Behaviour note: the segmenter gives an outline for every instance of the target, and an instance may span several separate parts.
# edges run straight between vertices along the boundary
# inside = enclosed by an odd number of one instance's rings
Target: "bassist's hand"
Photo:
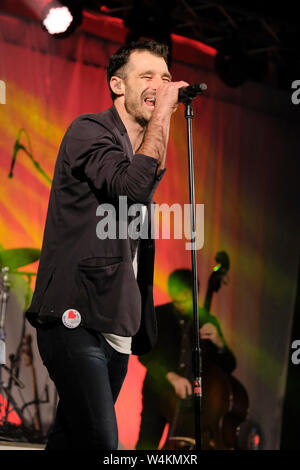
[[[201,339],[208,339],[214,343],[217,347],[221,349],[224,345],[222,340],[218,332],[216,326],[211,323],[205,323],[200,330],[200,333]]]
[[[192,394],[192,386],[189,380],[184,377],[181,376],[174,372],[170,372],[166,374],[167,381],[168,380],[174,388],[176,393],[179,397],[183,399]]]

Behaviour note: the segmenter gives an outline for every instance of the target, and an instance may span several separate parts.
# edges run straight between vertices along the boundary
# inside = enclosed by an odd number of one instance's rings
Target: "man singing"
[[[118,234],[123,222],[118,211],[118,198],[126,196],[128,204],[141,204],[151,233],[151,215],[150,206],[156,188],[164,172],[171,114],[176,110],[178,99],[178,88],[189,85],[184,81],[172,82],[167,63],[167,47],[152,41],[132,43],[118,50],[110,59],[107,70],[107,78],[114,105],[103,113],[81,115],[71,123],[62,141],[57,160],[49,203],[41,256],[34,295],[26,315],[31,324],[36,327],[39,352],[58,391],[59,399],[55,423],[48,437],[46,450],[107,450],[118,449],[118,434],[114,406],[126,374],[129,354],[141,355],[151,350],[156,340],[156,323],[153,305],[153,285],[154,241],[150,237],[137,241],[129,237],[99,237],[96,228],[99,218],[98,206],[109,203],[115,207],[115,222]]]

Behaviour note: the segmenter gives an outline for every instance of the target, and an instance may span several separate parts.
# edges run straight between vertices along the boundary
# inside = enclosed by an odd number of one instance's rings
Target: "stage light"
[[[215,67],[219,76],[228,87],[239,87],[249,80],[253,80],[262,83],[268,74],[269,66],[268,53],[263,51],[257,54],[246,52],[242,46],[242,37],[241,39],[238,34],[232,37],[227,39],[219,46],[218,51],[215,57]]]
[[[80,6],[79,2],[68,0],[61,1],[55,0],[47,4],[43,10],[41,20],[42,28],[46,30],[50,34],[56,37],[65,37],[69,35],[74,31],[76,27],[80,25],[82,20],[82,10]]]
[[[171,29],[171,13],[175,3],[173,0],[166,0],[163,2],[160,0],[133,0],[132,7],[124,21],[124,25],[128,28],[129,32],[126,38],[126,43],[130,43],[131,41],[146,40],[152,39],[158,42],[165,43],[169,49],[169,63],[171,60],[172,52]]]
[[[215,67],[218,74],[227,86],[234,87],[238,87],[242,85],[248,78],[247,65],[247,58],[243,51],[237,38],[231,38],[224,41],[220,46],[218,50],[217,54],[215,58]]]

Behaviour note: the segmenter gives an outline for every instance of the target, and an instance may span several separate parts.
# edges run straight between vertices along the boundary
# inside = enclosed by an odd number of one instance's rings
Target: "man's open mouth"
[[[155,96],[151,97],[150,99],[150,97],[146,97],[144,100],[144,102],[145,102],[147,106],[152,107],[156,106],[155,105]]]

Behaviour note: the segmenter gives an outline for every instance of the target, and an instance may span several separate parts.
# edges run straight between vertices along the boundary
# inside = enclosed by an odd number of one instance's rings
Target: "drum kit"
[[[24,314],[21,332],[21,337],[15,354],[9,354],[10,366],[7,365],[6,350],[6,342],[5,325],[8,301],[12,284],[12,276],[25,276],[27,280],[27,285],[25,297],[25,304],[24,313],[29,306],[31,289],[30,286],[32,278],[37,273],[17,270],[20,268],[31,264],[40,258],[40,250],[29,248],[18,248],[12,249],[0,250],[0,396],[2,399],[0,402],[0,440],[18,440],[30,442],[44,442],[44,437],[40,415],[40,404],[49,402],[48,389],[47,384],[45,387],[46,400],[40,400],[38,395],[31,343],[32,339],[30,334],[26,334],[26,320]],[[19,390],[25,387],[24,383],[19,379],[22,358],[25,358],[25,364],[30,368],[33,392],[33,400],[22,405],[24,406],[19,406],[14,396],[13,390],[16,386]],[[17,416],[18,425],[13,424],[10,416],[13,411]],[[30,416],[30,420],[24,416],[25,408]],[[3,372],[6,371],[7,381],[3,381]],[[30,412],[30,405],[34,405],[34,413]]]

